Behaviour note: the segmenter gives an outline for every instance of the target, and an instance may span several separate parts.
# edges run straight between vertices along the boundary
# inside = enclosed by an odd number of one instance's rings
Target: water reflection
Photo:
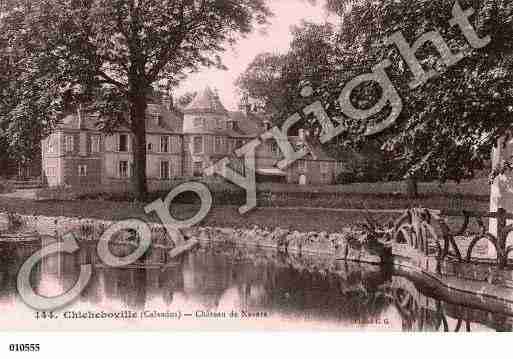
[[[266,313],[270,329],[279,329],[282,322],[293,328],[295,324],[321,323],[333,328],[356,330],[452,331],[512,330],[512,318],[501,315],[450,304],[426,295],[407,279],[383,271],[377,267],[341,262],[328,265],[321,258],[288,256],[260,249],[242,249],[231,246],[219,247],[204,246],[165,268],[141,269],[95,269],[92,280],[73,307],[91,310],[178,311],[195,313],[230,312]],[[98,263],[94,245],[84,244],[78,255],[48,257],[32,272],[32,282],[40,295],[55,296],[72,287],[78,277],[80,263]],[[13,248],[3,254],[0,269],[0,308],[16,308],[24,305],[16,296],[16,273],[21,264],[34,250]],[[149,261],[163,255],[157,251],[146,256]]]

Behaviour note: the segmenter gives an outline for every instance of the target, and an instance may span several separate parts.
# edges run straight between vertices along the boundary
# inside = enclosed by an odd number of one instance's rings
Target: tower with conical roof
[[[184,110],[184,116],[183,133],[203,133],[208,134],[213,133],[217,133],[226,129],[226,123],[229,119],[229,115],[228,112],[222,103],[217,93],[207,86],[203,91],[197,95],[194,99]]]
[[[201,176],[204,169],[210,166],[217,160],[228,154],[230,146],[229,142],[230,140],[228,124],[230,120],[229,113],[220,100],[218,94],[209,87],[206,87],[203,91],[196,96],[193,100],[184,110],[183,129],[189,153],[193,176]]]

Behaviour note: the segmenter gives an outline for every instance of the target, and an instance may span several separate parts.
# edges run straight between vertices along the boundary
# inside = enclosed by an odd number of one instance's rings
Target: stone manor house
[[[174,178],[203,177],[203,170],[228,155],[242,168],[243,159],[237,159],[234,154],[235,150],[258,136],[270,128],[270,124],[249,111],[229,112],[222,104],[216,92],[207,87],[204,91],[198,94],[188,106],[178,110],[169,98],[155,96],[148,107],[146,120],[147,140],[147,171],[149,190],[167,190],[172,184]],[[42,168],[43,182],[49,186],[103,186],[112,191],[130,190],[133,172],[133,144],[131,131],[125,126],[117,127],[112,135],[106,135],[97,130],[95,117],[78,111],[64,117],[54,132],[42,141]],[[344,168],[343,164],[329,157],[317,146],[308,146],[303,135],[304,131],[299,130],[297,136],[290,137],[289,141],[296,146],[306,145],[310,154],[283,171],[275,165],[283,158],[275,140],[268,140],[258,147],[256,152],[257,182],[267,181],[303,184],[331,184]]]

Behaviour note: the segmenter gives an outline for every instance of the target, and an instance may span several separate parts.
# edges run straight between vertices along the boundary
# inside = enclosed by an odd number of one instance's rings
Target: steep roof
[[[83,130],[98,131],[99,129],[97,125],[98,121],[98,117],[96,115],[84,114],[78,115],[78,113],[70,113],[63,117],[57,125],[57,127],[61,129],[74,130]]]
[[[218,95],[207,86],[202,93],[198,94],[193,100],[183,111],[185,113],[206,113],[223,114],[227,114],[228,112],[220,100]]]
[[[163,134],[182,133],[183,125],[183,119],[173,111],[166,109],[162,104],[148,104],[148,115],[146,119],[146,133]],[[74,112],[63,117],[58,125],[58,128],[68,130],[80,130],[99,131],[98,122],[98,115],[93,113],[83,113],[79,116],[78,112]],[[131,132],[127,124],[116,127],[115,131]],[[159,114],[161,117],[160,121],[156,122],[151,116],[153,114]]]
[[[263,120],[259,116],[255,114],[251,114],[247,115],[240,111],[230,111],[229,114],[230,119],[234,122],[234,130],[246,136],[251,136],[255,137],[264,132]]]

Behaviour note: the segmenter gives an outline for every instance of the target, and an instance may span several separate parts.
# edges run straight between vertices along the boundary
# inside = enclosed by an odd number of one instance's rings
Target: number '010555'
[[[38,344],[10,344],[9,347],[9,351],[12,352],[39,352],[40,350],[40,345]]]

